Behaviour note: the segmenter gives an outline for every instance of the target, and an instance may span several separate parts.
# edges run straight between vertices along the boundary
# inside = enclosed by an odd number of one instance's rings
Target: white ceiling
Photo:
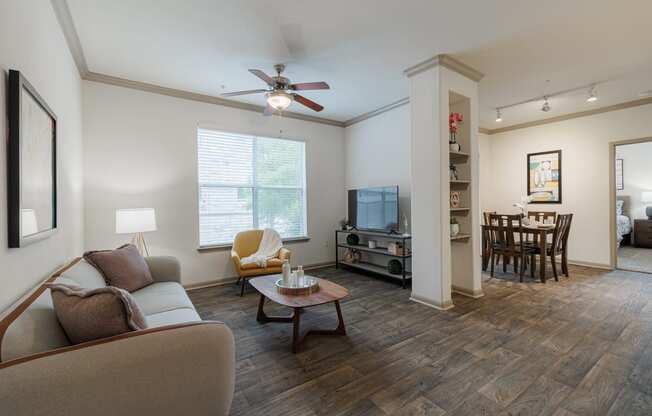
[[[327,81],[333,89],[303,94],[325,106],[325,110],[317,114],[295,103],[290,110],[343,121],[402,99],[408,95],[408,82],[402,73],[404,69],[440,53],[448,53],[486,74],[480,84],[481,126],[489,129],[638,99],[640,92],[652,89],[652,24],[652,3],[648,0],[550,0],[543,2],[516,0],[459,0],[455,2],[439,0],[332,0],[324,2],[300,0],[67,0],[90,71],[180,89],[212,95],[235,90],[263,88],[265,84],[247,72],[247,68],[260,68],[271,74],[273,64],[282,62],[288,65],[285,75],[295,82]],[[551,100],[552,111],[544,114],[537,103],[504,110],[504,123],[496,124],[494,108],[547,93],[601,81],[606,82],[598,86],[599,102],[589,105],[583,92]],[[239,98],[243,102],[263,105],[263,97],[259,95]]]

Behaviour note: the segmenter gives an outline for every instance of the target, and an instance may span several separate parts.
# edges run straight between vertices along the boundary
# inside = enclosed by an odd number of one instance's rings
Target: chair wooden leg
[[[243,297],[244,295],[245,288],[247,281],[244,277],[242,280],[242,281],[240,297]]]
[[[553,253],[550,257],[553,271],[553,276],[554,274],[555,281],[559,281],[557,268],[555,255]]]
[[[496,254],[492,251],[490,262],[490,273],[491,277],[495,277],[494,276],[495,260]]]
[[[534,278],[535,276],[535,271],[536,265],[535,256],[536,255],[532,254],[530,256],[530,277]]]
[[[563,274],[567,277],[569,277],[568,266],[567,258],[567,254],[565,250],[564,250],[562,254],[562,270]]]
[[[503,266],[503,273],[507,273],[507,266],[511,258],[505,255],[504,255],[502,256]]]
[[[519,278],[520,282],[523,282],[523,278],[525,266],[525,258],[523,254],[521,254],[520,257],[520,265]],[[518,264],[517,258],[515,256],[515,265]]]

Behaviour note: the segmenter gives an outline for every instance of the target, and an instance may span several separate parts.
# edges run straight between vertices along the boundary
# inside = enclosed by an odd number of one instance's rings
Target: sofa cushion
[[[182,286],[175,282],[157,282],[135,291],[131,294],[145,315],[149,315],[181,308],[186,308],[195,309]]]
[[[146,262],[136,247],[132,244],[126,244],[114,250],[92,251],[84,253],[84,259],[96,267],[104,277],[107,284],[113,286],[132,292],[142,288],[150,284],[154,281]]]
[[[136,302],[126,290],[110,286],[93,289],[86,289],[76,286],[71,286],[55,283],[47,285],[50,290],[57,318],[72,343],[76,344],[121,334],[132,331],[145,329],[147,325],[143,314]]]
[[[71,284],[71,283],[84,288],[92,289],[107,286],[103,276],[94,266],[82,258],[79,262],[64,272],[57,280],[58,283]],[[65,283],[62,279],[66,279]]]
[[[200,317],[194,309],[188,308],[180,308],[178,309],[170,310],[163,312],[147,315],[146,319],[148,327],[157,327],[196,321],[201,321]]]

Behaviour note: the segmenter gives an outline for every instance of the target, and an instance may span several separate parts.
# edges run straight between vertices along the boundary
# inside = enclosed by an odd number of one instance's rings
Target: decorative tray
[[[285,295],[309,295],[318,291],[319,287],[318,279],[310,276],[304,276],[302,284],[300,286],[296,280],[297,279],[290,279],[290,281],[284,283],[282,279],[276,280],[276,286],[278,293]]]

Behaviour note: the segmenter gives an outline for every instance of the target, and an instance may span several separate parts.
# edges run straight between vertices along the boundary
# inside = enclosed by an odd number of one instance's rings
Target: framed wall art
[[[560,204],[562,201],[562,165],[561,150],[552,151],[527,154],[527,195],[531,197],[531,203],[550,204]]]

